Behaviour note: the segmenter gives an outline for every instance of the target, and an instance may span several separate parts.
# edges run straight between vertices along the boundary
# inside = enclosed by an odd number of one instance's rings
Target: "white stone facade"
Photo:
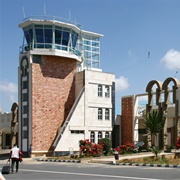
[[[103,139],[107,135],[109,134],[109,138],[111,138],[112,126],[112,121],[114,121],[115,117],[112,117],[112,107],[113,109],[112,100],[112,85],[115,80],[114,74],[85,70],[85,71],[77,73],[75,77],[76,93],[76,98],[78,98],[78,93],[79,95],[81,90],[82,90],[80,98],[77,104],[72,113],[72,115],[67,126],[66,126],[63,134],[57,143],[55,151],[68,151],[72,147],[75,151],[79,151],[79,141],[81,140],[88,139],[92,141],[91,136],[91,132],[94,132],[94,143],[98,143],[98,133],[100,138],[101,134]],[[102,96],[98,96],[98,85],[102,85]],[[109,97],[105,97],[105,88],[107,85],[109,88]],[[98,119],[98,109],[102,109],[102,119]],[[109,120],[107,116],[109,110]],[[106,118],[104,117],[106,112]]]

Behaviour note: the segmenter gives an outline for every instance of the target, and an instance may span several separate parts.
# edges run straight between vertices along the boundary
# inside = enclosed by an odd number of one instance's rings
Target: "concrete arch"
[[[146,92],[148,92],[152,90],[152,87],[156,84],[158,88],[156,89],[162,90],[162,82],[161,81],[153,80],[151,81],[150,81],[146,87]]]
[[[172,82],[173,82],[175,87],[176,87],[177,90],[180,86],[180,83],[178,79],[170,77],[168,78],[163,82],[162,89],[165,90],[166,90],[166,89],[171,81]]]
[[[157,85],[156,94],[156,105],[160,106],[159,105],[160,101],[161,103],[160,97],[162,96],[160,96],[162,88],[162,83],[161,81],[153,80],[149,82],[146,88],[146,92],[148,92],[148,105],[147,103],[148,109],[147,109],[149,112],[153,104],[152,99],[153,94],[152,93],[152,89],[154,85]]]
[[[167,105],[168,104],[170,100],[169,99],[169,90],[168,86],[170,82],[173,82],[174,84],[174,86],[172,86],[173,99],[173,103],[177,102],[176,101],[176,91],[179,87],[180,89],[180,84],[179,80],[175,78],[170,77],[168,78],[164,81],[162,86],[162,90],[164,90],[164,97],[165,95],[164,103]]]

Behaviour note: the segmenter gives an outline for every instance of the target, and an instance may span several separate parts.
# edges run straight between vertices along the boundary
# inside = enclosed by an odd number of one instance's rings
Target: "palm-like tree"
[[[151,145],[153,144],[152,139],[153,141],[153,134],[156,138],[157,136],[157,134],[161,132],[160,131],[164,128],[164,124],[165,122],[163,117],[162,112],[153,110],[153,111],[148,114],[144,116],[144,125],[146,129],[148,134],[150,134],[151,138]]]

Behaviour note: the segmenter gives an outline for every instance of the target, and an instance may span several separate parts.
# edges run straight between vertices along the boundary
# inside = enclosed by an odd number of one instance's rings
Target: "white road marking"
[[[99,174],[95,174],[79,173],[67,172],[51,171],[37,170],[21,169],[21,171],[37,172],[42,173],[62,174],[72,175],[85,176],[100,177],[116,178],[120,179],[124,178],[122,179],[131,179],[136,180],[134,179],[139,180],[164,180],[162,179],[157,179],[147,178],[135,177],[121,176],[107,175]]]

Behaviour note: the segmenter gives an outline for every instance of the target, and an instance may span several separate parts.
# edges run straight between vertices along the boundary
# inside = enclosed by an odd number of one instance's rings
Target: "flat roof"
[[[103,35],[98,33],[88,31],[84,30],[81,29],[79,24],[74,23],[71,21],[64,19],[52,16],[32,16],[25,18],[22,23],[19,24],[18,27],[23,28],[28,26],[32,24],[36,24],[49,25],[64,26],[63,27],[74,29],[73,30],[78,33],[84,33],[82,34],[87,35],[95,37],[103,37]]]

